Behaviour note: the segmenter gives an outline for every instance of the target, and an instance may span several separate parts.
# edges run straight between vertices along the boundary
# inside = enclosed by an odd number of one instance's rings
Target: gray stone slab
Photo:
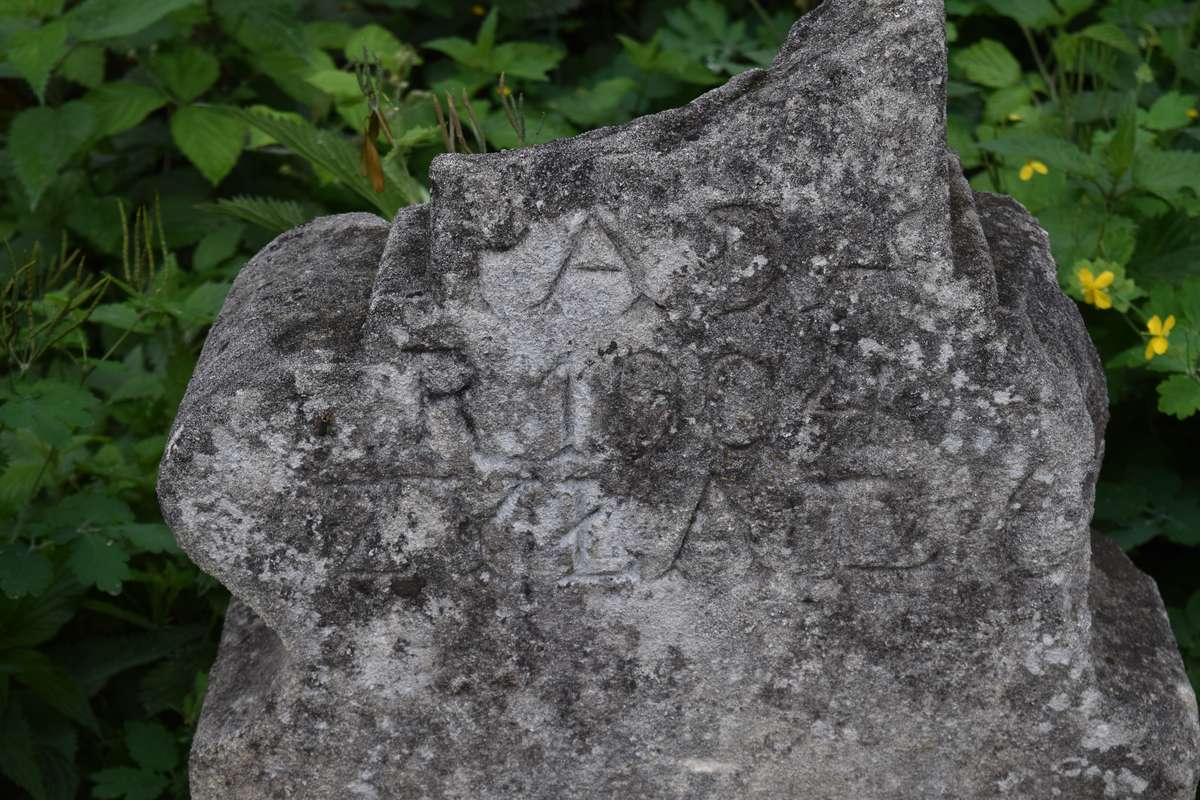
[[[192,755],[192,793],[196,800],[490,798],[803,798],[807,800],[911,800],[915,798],[1192,798],[1200,752],[1196,705],[1153,583],[1088,529],[1108,407],[1103,372],[1074,304],[1060,293],[1045,233],[1014,200],[972,193],[945,144],[943,4],[929,0],[830,0],[796,24],[772,69],[744,73],[685,107],[540,147],[483,156],[442,155],[432,165],[432,200],[387,222],[365,214],[322,218],[277,238],[243,269],[207,342],[165,453],[159,487],[164,514],[188,553],[235,594]]]

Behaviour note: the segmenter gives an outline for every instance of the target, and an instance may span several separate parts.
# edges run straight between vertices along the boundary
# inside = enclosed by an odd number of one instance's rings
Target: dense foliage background
[[[136,800],[187,796],[185,757],[217,641],[226,594],[185,559],[159,517],[153,484],[165,437],[205,335],[238,268],[274,235],[318,214],[368,209],[385,216],[426,197],[427,164],[440,151],[508,148],[552,139],[683,103],[745,68],[768,65],[795,16],[815,4],[798,0],[505,0],[488,5],[452,0],[0,0],[0,240],[0,599],[0,797],[52,800],[87,796]],[[1200,141],[1196,93],[1200,84],[1200,3],[1166,0],[947,0],[951,52],[950,137],[976,187],[1013,194],[1051,231],[1064,289],[1078,299],[1108,367],[1113,416],[1095,523],[1160,582],[1194,682],[1200,685],[1200,425]]]

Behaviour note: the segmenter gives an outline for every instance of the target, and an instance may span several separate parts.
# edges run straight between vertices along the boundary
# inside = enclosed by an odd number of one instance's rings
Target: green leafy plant
[[[159,516],[153,490],[158,460],[203,339],[240,267],[273,236],[322,214],[367,210],[386,216],[429,197],[428,164],[442,151],[481,152],[536,144],[683,104],[740,71],[769,64],[796,15],[816,4],[809,0],[659,0],[644,2],[390,0],[319,3],[314,0],[20,0],[0,5],[0,187],[0,599],[0,796],[37,799],[187,797],[184,757],[206,684],[226,595],[182,556]],[[1063,289],[1078,300],[1106,366],[1114,405],[1094,523],[1159,579],[1194,681],[1200,674],[1196,573],[1200,575],[1199,430],[1200,377],[1200,2],[1176,0],[947,0],[950,51],[949,137],[976,189],[1013,194],[1049,230]]]

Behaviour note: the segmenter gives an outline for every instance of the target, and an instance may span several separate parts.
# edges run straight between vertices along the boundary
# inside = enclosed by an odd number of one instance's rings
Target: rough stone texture
[[[972,193],[945,147],[943,12],[934,0],[831,0],[796,25],[772,70],[747,72],[684,108],[521,152],[435,160],[431,203],[401,212],[391,224],[364,214],[320,219],[277,238],[243,270],[209,339],[167,448],[159,486],[164,512],[186,550],[236,595],[191,759],[196,800],[283,798],[754,798],[909,800],[916,798],[1190,798],[1197,779],[1197,710],[1153,583],[1088,529],[1108,403],[1101,369],[1075,306],[1059,292],[1045,234],[1013,200]]]

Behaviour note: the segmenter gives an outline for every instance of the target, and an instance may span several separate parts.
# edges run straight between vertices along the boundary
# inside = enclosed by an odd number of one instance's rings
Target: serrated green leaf
[[[129,578],[128,553],[112,539],[104,535],[91,533],[79,536],[71,544],[71,551],[66,564],[81,584],[94,586],[100,590],[114,595],[120,592],[122,582]]]
[[[283,233],[308,221],[311,217],[297,202],[270,198],[238,196],[230,199],[223,198],[205,208],[217,213],[254,224],[271,233]]]
[[[226,282],[205,282],[193,290],[183,301],[180,306],[180,314],[188,323],[208,324],[215,320],[223,305],[230,288],[230,284]]]
[[[65,78],[73,82],[90,89],[96,88],[103,83],[105,75],[105,49],[99,46],[91,45],[78,45],[69,52],[59,67],[59,73]]]
[[[92,489],[68,495],[49,506],[44,508],[28,523],[31,530],[40,536],[61,543],[66,543],[84,534],[102,532],[106,527],[134,522],[135,515],[128,505],[119,498]]]
[[[28,82],[41,102],[46,84],[53,69],[66,52],[67,26],[60,20],[55,20],[39,28],[13,32],[7,40],[7,59]]]
[[[1138,108],[1135,95],[1131,93],[1118,117],[1117,126],[1112,137],[1105,150],[1105,162],[1111,175],[1115,178],[1121,177],[1133,164],[1137,142],[1137,118]]]
[[[418,184],[397,172],[396,160],[385,161],[385,173],[388,177],[383,192],[377,193],[360,171],[360,154],[357,147],[339,134],[319,129],[307,122],[284,118],[272,113],[224,106],[223,111],[236,119],[258,128],[315,166],[324,170],[391,218],[399,208],[423,201]]]
[[[74,639],[62,643],[51,651],[51,655],[61,658],[89,696],[99,692],[111,678],[128,670],[163,659],[174,659],[178,651],[197,641],[206,639],[206,628],[196,625],[176,626],[133,634],[112,635],[86,639]]]
[[[454,60],[466,66],[478,67],[476,51],[474,44],[460,37],[442,37],[425,42],[423,46],[429,49],[435,50],[449,56]]]
[[[10,130],[8,145],[14,168],[28,195],[31,209],[35,209],[43,194],[55,180],[59,171],[79,151],[95,130],[96,122],[95,113],[90,106],[79,101],[72,101],[58,108],[40,107],[24,110],[13,119]]]
[[[984,121],[991,123],[1004,123],[1009,121],[1010,115],[1019,112],[1023,112],[1032,105],[1033,93],[1030,87],[1019,85],[993,91],[988,97],[984,112]]]
[[[51,562],[39,553],[19,544],[14,543],[0,546],[0,589],[7,597],[14,598],[39,594],[49,586],[52,578],[53,570]]]
[[[1054,170],[1059,170],[1085,177],[1093,176],[1098,173],[1099,167],[1094,159],[1072,143],[1060,138],[1048,136],[1015,133],[979,143],[980,149],[1006,156],[1013,165],[1018,165],[1027,160],[1040,160]]]
[[[189,45],[184,45],[175,49],[156,52],[149,60],[150,69],[166,86],[175,97],[184,102],[190,102],[204,93],[216,82],[220,74],[220,66],[217,58],[206,50]]]
[[[627,100],[633,97],[637,85],[631,78],[619,77],[599,82],[590,89],[579,88],[554,100],[554,107],[574,124],[588,127],[622,121],[628,116],[621,109]]]
[[[141,681],[139,696],[148,713],[160,713],[164,711],[183,712],[188,695],[195,689],[198,677],[211,662],[212,655],[207,645],[198,644],[156,664],[146,672]]]
[[[1022,73],[1020,64],[1007,48],[999,42],[991,39],[985,39],[959,51],[953,57],[953,63],[964,72],[969,80],[982,85],[997,89],[1013,86],[1020,82]]]
[[[194,252],[192,258],[193,269],[199,272],[203,272],[213,269],[232,257],[237,252],[245,227],[239,224],[226,224],[201,240]]]
[[[21,705],[17,698],[9,696],[4,704],[0,704],[0,771],[19,787],[25,790],[36,800],[47,800],[46,790],[41,772],[37,765],[33,735]]]
[[[1065,18],[1064,21],[1068,21],[1072,18],[1082,13],[1090,8],[1094,5],[1095,0],[1057,0],[1057,3]]]
[[[60,735],[55,744],[38,748],[37,755],[38,766],[42,773],[47,792],[47,800],[74,800],[78,797],[79,775],[75,764],[76,758],[74,738]],[[67,741],[71,741],[71,749],[65,750],[60,744]],[[41,736],[47,735],[42,731]],[[74,732],[73,727],[70,732]]]
[[[168,778],[149,771],[127,767],[117,767],[101,770],[91,774],[91,780],[96,784],[92,793],[93,797],[108,800],[115,798],[124,798],[124,800],[157,800],[169,785]]]
[[[0,394],[0,425],[15,430],[27,430],[42,440],[56,447],[65,447],[74,431],[94,425],[97,400],[87,390],[77,385],[54,380],[43,380],[27,385],[18,385],[9,392]]]
[[[171,117],[170,126],[172,137],[183,153],[212,184],[217,185],[235,166],[245,143],[246,129],[244,124],[215,108],[203,106],[185,106],[177,110]]]
[[[1172,415],[1182,420],[1190,417],[1200,409],[1200,382],[1185,375],[1174,375],[1158,385],[1158,393],[1159,397],[1158,408],[1163,413]]]
[[[155,88],[127,81],[117,81],[97,87],[86,95],[82,100],[94,109],[97,120],[97,134],[104,136],[110,136],[130,129],[140,124],[149,114],[165,105],[168,99],[164,94]]]
[[[195,4],[200,0],[156,0],[150,3],[143,0],[86,0],[69,12],[64,18],[72,35],[81,41],[94,41],[128,36],[139,32],[171,13]]]
[[[1137,46],[1120,27],[1110,22],[1103,22],[1087,26],[1077,34],[1086,39],[1094,41],[1121,52],[1133,55],[1138,52]]]
[[[125,743],[133,759],[142,769],[158,773],[166,773],[176,768],[180,762],[178,745],[170,731],[158,723],[130,721],[125,723]]]
[[[339,100],[356,99],[363,97],[357,78],[354,74],[341,70],[322,70],[308,75],[305,79],[309,84]]]
[[[96,307],[88,319],[92,323],[110,326],[118,330],[146,333],[151,332],[155,326],[152,320],[146,318],[146,315],[126,301],[117,303],[103,304]]]
[[[364,49],[370,54],[371,58],[376,59],[387,69],[402,75],[422,61],[413,47],[402,42],[386,29],[378,25],[371,24],[357,30],[345,41],[344,54],[349,62],[362,62]]]
[[[665,49],[662,45],[660,34],[656,33],[649,42],[643,43],[622,34],[617,36],[631,62],[642,71],[662,74],[683,82],[705,86],[710,86],[721,82],[721,78],[701,63],[681,52]]]
[[[35,647],[51,639],[75,614],[82,589],[76,582],[64,576],[56,581],[45,591],[39,594],[16,599],[0,597],[0,650]]]
[[[25,431],[0,433],[0,452],[3,456],[4,467],[0,474],[0,504],[18,507],[29,501],[39,485],[53,457],[51,446],[31,432]]]
[[[1000,14],[1036,30],[1040,30],[1053,23],[1060,21],[1061,16],[1050,0],[988,0],[987,5]]]
[[[1187,187],[1200,195],[1200,152],[1186,151],[1166,151],[1144,148],[1137,153],[1133,171],[1134,182],[1142,189],[1164,197],[1171,198]]]
[[[159,523],[127,523],[108,527],[105,531],[114,536],[122,538],[138,550],[142,552],[179,554],[182,552],[179,548],[172,532],[166,525]]]
[[[353,34],[355,29],[347,22],[340,20],[316,20],[305,24],[303,31],[305,40],[309,45],[325,49],[342,49]]]
[[[13,677],[16,681],[29,689],[40,701],[69,719],[95,732],[98,727],[84,691],[68,672],[43,654],[33,650],[5,652],[0,658],[9,670],[15,670]]]
[[[487,54],[493,49],[494,45],[499,16],[499,8],[493,7],[482,22],[476,38],[476,50],[482,54]]]
[[[122,240],[122,234],[120,218],[120,207],[115,197],[98,197],[91,195],[83,195],[73,199],[66,218],[67,226],[74,232],[84,237],[100,251],[112,255],[119,253]]]
[[[539,81],[548,80],[547,72],[555,68],[566,55],[566,51],[559,47],[531,42],[513,42],[500,45],[494,48],[492,57],[491,70],[496,73],[505,73],[509,76]]]
[[[1192,121],[1188,113],[1195,108],[1197,100],[1196,95],[1186,95],[1172,91],[1161,96],[1146,113],[1142,124],[1147,128],[1158,131],[1174,130],[1188,126]]]

